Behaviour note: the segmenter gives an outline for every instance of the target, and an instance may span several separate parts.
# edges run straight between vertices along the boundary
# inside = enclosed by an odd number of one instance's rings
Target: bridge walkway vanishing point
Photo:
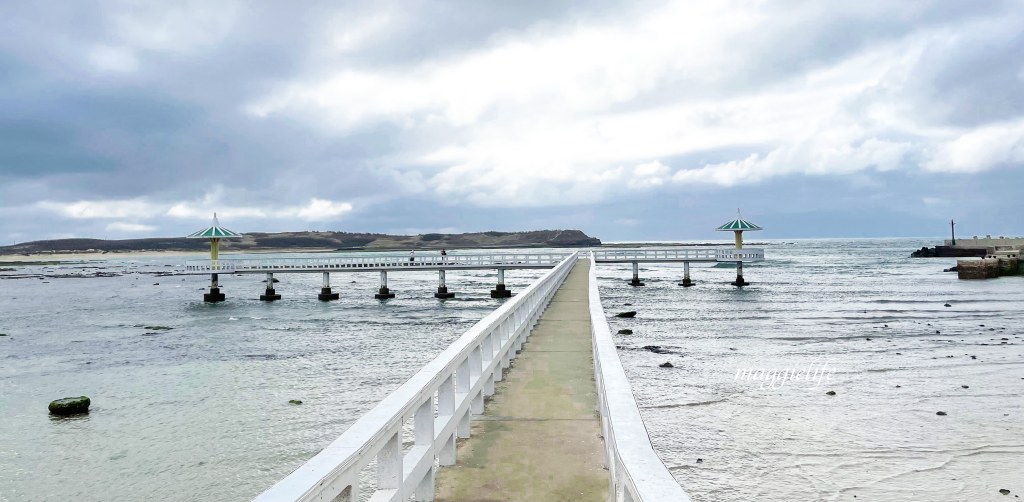
[[[504,380],[496,385],[496,393],[472,426],[472,436],[457,445],[457,464],[438,471],[436,501],[599,501],[607,499],[609,472],[605,470],[594,368],[588,293],[589,260],[580,260],[557,291]]]
[[[655,453],[615,346],[601,303],[594,260],[580,260],[580,253],[572,253],[531,285],[480,321],[347,429],[341,436],[253,500],[257,502],[354,502],[368,499],[372,502],[431,501],[566,500],[632,502],[689,502],[688,496]]]

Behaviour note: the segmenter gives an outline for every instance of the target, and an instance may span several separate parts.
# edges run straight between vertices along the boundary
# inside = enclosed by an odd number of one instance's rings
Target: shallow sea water
[[[629,265],[599,265],[598,272],[606,311],[638,310],[636,319],[609,319],[613,329],[631,328],[635,334],[615,337],[657,451],[694,500],[995,500],[1001,487],[1024,493],[1024,277],[964,282],[940,271],[956,260],[906,258],[927,240],[770,242],[767,262],[744,269],[751,286],[739,290],[729,285],[734,269],[692,266],[693,288],[680,288],[681,264],[643,267],[644,288],[629,287]],[[0,281],[0,346],[0,501],[85,500],[247,500],[307,460],[500,302],[487,296],[495,281],[493,272],[448,273],[448,285],[459,297],[442,303],[432,297],[437,275],[430,272],[392,273],[388,281],[399,297],[384,303],[373,299],[378,273],[331,274],[340,302],[317,302],[320,274],[278,274],[281,302],[258,302],[263,276],[221,276],[229,302],[208,306],[200,300],[206,278],[153,275],[173,270],[184,258],[158,258],[19,269],[51,277]],[[761,382],[735,379],[737,368],[798,368],[826,363],[835,371],[822,384],[802,381],[761,389]],[[50,419],[45,405],[54,398],[84,394],[94,399],[90,415],[73,419]],[[518,292],[543,272],[511,271],[505,281]],[[57,278],[53,275],[99,272],[123,274],[105,278]],[[644,345],[658,345],[672,354],[652,354]]]
[[[599,268],[603,303],[609,314],[623,310],[638,310],[636,319],[609,319],[613,330],[632,328],[634,335],[614,335],[656,450],[695,501],[788,500],[1005,500],[999,489],[1011,489],[1010,498],[1024,492],[1024,276],[965,282],[941,270],[955,264],[955,259],[911,259],[908,252],[928,242],[913,240],[835,240],[780,243],[768,247],[769,262],[744,268],[744,276],[754,284],[741,290],[726,284],[735,277],[735,269],[691,267],[697,287],[680,288],[681,266],[654,266],[640,272],[646,287],[628,287],[629,266],[603,265]],[[776,380],[775,388],[758,375],[810,367],[819,370],[811,381]],[[750,379],[736,376],[740,368],[765,370]],[[673,354],[656,354],[642,348],[654,344]],[[657,367],[668,360],[675,368]]]

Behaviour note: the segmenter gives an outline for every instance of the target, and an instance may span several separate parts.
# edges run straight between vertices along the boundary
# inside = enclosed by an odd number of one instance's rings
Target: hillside
[[[221,250],[228,251],[316,250],[332,251],[337,250],[387,250],[481,248],[558,247],[576,247],[599,246],[602,242],[578,230],[542,230],[522,232],[488,232],[453,234],[434,233],[410,236],[363,233],[335,232],[315,232],[250,233],[239,239],[226,239],[221,242]],[[208,249],[208,241],[200,239],[186,239],[182,237],[116,240],[90,239],[83,238],[35,241],[0,247],[0,255],[55,253],[161,251],[199,251]]]

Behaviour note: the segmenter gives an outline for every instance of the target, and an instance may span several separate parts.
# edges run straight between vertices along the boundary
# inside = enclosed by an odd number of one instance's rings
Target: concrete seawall
[[[996,278],[1001,276],[1018,275],[1024,272],[1022,269],[1022,261],[1018,258],[987,258],[972,260],[958,260],[957,265],[958,278],[967,280]]]

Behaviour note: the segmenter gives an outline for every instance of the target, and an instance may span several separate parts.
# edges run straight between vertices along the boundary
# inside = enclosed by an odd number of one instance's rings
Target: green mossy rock
[[[68,397],[56,400],[51,402],[48,407],[51,414],[62,416],[66,416],[85,413],[88,413],[91,402],[90,398],[83,396],[78,397]]]

